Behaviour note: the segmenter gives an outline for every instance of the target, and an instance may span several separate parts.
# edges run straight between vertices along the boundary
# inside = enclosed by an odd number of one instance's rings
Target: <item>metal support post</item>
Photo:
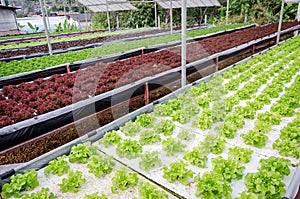
[[[280,40],[280,35],[282,24],[283,16],[284,4],[284,0],[282,0],[281,9],[280,13],[280,17],[278,26],[278,30],[277,35],[276,44],[278,44]]]
[[[158,27],[157,22],[157,4],[155,0],[154,5],[155,19],[155,27],[157,28]]]
[[[40,4],[40,5],[42,9],[41,8],[43,19],[43,23],[46,35],[48,46],[50,56],[51,55],[53,54],[52,52],[51,41],[50,43],[49,33],[45,17],[45,15],[43,1],[41,0],[39,0]]]
[[[51,31],[51,29],[49,19],[48,13],[46,5],[46,0],[44,0],[44,6],[47,19],[47,23],[49,31]]]
[[[228,24],[229,12],[229,0],[227,0],[227,4],[226,13],[226,26]]]
[[[149,89],[148,82],[146,82],[144,87],[145,91],[144,91],[145,105],[149,104]]]
[[[66,69],[67,73],[68,73],[72,72],[70,70],[70,64],[67,64]]]
[[[65,20],[66,18],[66,0],[63,1],[64,12]]]
[[[85,20],[86,26],[85,24],[85,28],[87,31],[88,23],[87,16],[86,7],[84,6]]]
[[[106,0],[106,12],[107,16],[108,28],[109,33],[111,30],[110,23],[109,12],[108,7],[109,9],[108,5],[108,1]]]
[[[256,48],[255,44],[253,45],[252,46],[252,56],[255,52]]]
[[[216,61],[215,59],[216,65],[215,72],[218,72],[219,62],[219,57],[216,57]]]
[[[182,0],[182,34],[181,55],[181,63],[182,67],[181,72],[182,77],[181,78],[181,85],[183,88],[186,84],[186,17],[187,7],[186,9],[187,0]]]
[[[170,31],[172,35],[173,33],[173,13],[172,4],[172,0],[170,0]]]

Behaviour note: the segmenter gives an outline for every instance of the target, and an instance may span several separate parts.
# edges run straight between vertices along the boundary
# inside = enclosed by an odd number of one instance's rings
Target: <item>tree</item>
[[[127,24],[127,26],[131,27],[135,27],[137,26],[139,27],[154,26],[155,23],[154,18],[154,4],[152,3],[146,3],[142,2],[140,3],[135,3],[134,5],[137,9],[138,10],[133,10],[128,13],[130,13],[129,16]]]

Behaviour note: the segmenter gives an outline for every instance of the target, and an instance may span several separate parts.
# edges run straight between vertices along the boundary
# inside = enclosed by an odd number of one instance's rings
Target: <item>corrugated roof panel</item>
[[[220,2],[219,4],[218,0],[187,0],[187,7],[207,7],[220,6]],[[155,0],[159,5],[165,9],[170,9],[170,0]],[[182,1],[180,0],[172,0],[172,8],[181,8],[182,6]]]
[[[202,0],[202,5],[204,5],[200,7],[211,7],[215,6],[214,2],[213,4],[212,1],[208,0]]]
[[[134,10],[138,9],[131,4],[131,3],[126,0],[87,0],[78,0],[80,3],[86,6],[93,12],[103,12],[107,11],[107,8],[106,3],[108,3],[108,11],[113,11],[130,10]]]
[[[285,0],[285,3],[289,4],[298,3],[300,2],[300,0]]]
[[[221,5],[218,0],[209,0],[216,6],[221,6]]]
[[[181,8],[182,6],[181,0],[179,1],[175,0],[177,1],[172,1],[172,8]]]

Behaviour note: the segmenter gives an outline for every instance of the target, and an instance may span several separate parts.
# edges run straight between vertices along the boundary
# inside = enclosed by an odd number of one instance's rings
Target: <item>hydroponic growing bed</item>
[[[32,83],[46,83],[42,84],[48,88],[46,90],[50,91],[51,96],[52,98],[47,97],[47,102],[43,102],[42,104],[38,102],[36,104],[37,106],[41,106],[42,110],[47,112],[64,106],[64,103],[71,103],[70,99],[71,100],[77,101],[76,97],[82,97],[86,94],[85,98],[93,94],[89,92],[98,92],[98,89],[109,89],[104,91],[112,90],[108,86],[117,86],[121,85],[126,84],[126,77],[130,77],[132,81],[143,78],[145,76],[150,76],[152,72],[153,74],[158,73],[165,69],[165,67],[170,67],[169,64],[177,64],[172,62],[172,57],[178,57],[176,53],[179,47],[169,48],[169,52],[165,50],[154,53],[151,53],[133,58],[127,60],[109,64],[104,71],[100,71],[106,65],[100,65],[100,67],[90,68],[93,75],[95,71],[101,72],[105,72],[103,74],[104,76],[106,71],[111,71],[108,75],[111,78],[107,78],[101,79],[100,86],[104,80],[103,88],[97,88],[92,86],[92,82],[96,80],[89,75],[88,70],[81,70],[79,74],[77,70],[76,73],[65,74],[65,76],[53,76],[49,79],[44,80],[40,79]],[[57,116],[57,111],[55,117],[53,114],[47,115],[41,115],[40,119],[35,115],[42,114],[37,112],[38,111],[31,112],[35,109],[30,108],[20,112],[20,108],[28,108],[25,103],[22,102],[21,106],[15,106],[14,111],[17,112],[15,116],[23,120],[29,116],[36,118],[30,122],[30,127],[28,122],[26,123],[20,123],[16,125],[8,126],[8,128],[3,128],[2,131],[3,138],[2,143],[2,147],[11,146],[17,142],[18,143],[44,133],[46,129],[43,128],[42,132],[36,131],[42,128],[34,128],[36,124],[40,126],[45,124],[45,119],[51,123],[55,122],[56,128],[58,124],[57,121],[66,125],[66,118],[69,122],[70,113],[67,117],[65,112],[59,112],[60,116]],[[72,83],[75,79],[78,80],[74,88],[76,89],[76,85],[78,85],[79,92],[73,92],[73,99],[70,94],[63,95],[64,100],[57,100],[58,94],[60,92],[51,93],[51,92],[57,88],[56,85],[59,83],[55,81],[54,82],[50,79],[56,79],[65,78],[69,75],[73,75],[75,74],[76,78],[71,79],[67,78],[69,83]],[[116,70],[111,70],[109,66],[118,66],[119,69],[119,63],[120,64],[131,72],[128,71],[126,76],[119,78],[111,79],[112,78],[111,74],[116,74],[118,78],[119,74],[123,74],[119,72],[115,73],[120,69]],[[10,96],[19,96],[20,100],[24,98],[18,94],[19,86],[10,86],[2,88],[5,94],[10,90],[16,93]],[[200,53],[191,53],[190,60],[193,61],[196,59],[197,55],[201,57],[204,55],[201,50]],[[147,60],[150,60],[149,64],[152,65],[152,70],[145,73],[145,70],[142,69],[145,65],[149,70]],[[157,54],[162,52],[164,59],[153,59],[153,55]],[[1,101],[5,104],[4,108],[14,104],[10,101],[6,99]],[[143,64],[135,69],[137,73],[131,73],[132,69],[131,66],[136,66],[138,62]],[[6,115],[2,118],[5,124],[11,121]],[[198,41],[193,43],[189,44],[190,50],[194,47],[197,47],[196,43],[200,43]],[[82,83],[79,77],[83,77],[84,83],[89,83],[85,85],[88,87],[82,87]],[[84,112],[89,111],[86,107],[85,110],[79,109],[74,112]],[[46,92],[38,92],[34,91],[33,95],[39,93],[42,95],[46,95]],[[67,86],[64,87],[69,89],[62,89],[65,91],[71,91],[73,90]],[[271,39],[274,35],[270,36],[262,39]],[[26,84],[22,84],[25,86],[19,94],[24,92]],[[84,89],[89,87],[97,89],[88,90]],[[17,137],[17,139],[11,140],[12,135]],[[62,118],[64,121],[58,121],[58,117]],[[261,40],[254,41],[253,43],[263,41]],[[3,111],[9,111],[9,108],[7,108]],[[8,143],[6,139],[11,139]],[[50,124],[49,127],[54,128]],[[253,44],[251,41],[249,45]],[[241,42],[245,42],[243,39]],[[123,64],[128,62],[129,64]],[[61,104],[57,104],[58,101]],[[28,106],[34,105],[34,103]],[[181,59],[179,57],[177,60]],[[200,41],[204,41],[205,39]],[[122,72],[124,73],[124,69]],[[113,82],[117,80],[117,82]],[[28,100],[30,98],[26,98]],[[49,84],[48,86],[47,81]]]
[[[101,43],[117,41],[118,40],[122,40],[130,38],[134,38],[136,40],[149,37],[162,36],[158,33],[163,33],[167,34],[168,30],[166,29],[156,29],[152,30],[145,30],[127,33],[123,33],[115,34],[111,33],[110,35],[94,37],[95,38],[88,38],[69,40],[63,41],[52,42],[51,45],[53,51],[55,52],[58,50],[60,54],[67,51],[61,51],[66,49],[73,50],[80,50],[86,48],[93,48],[101,46]],[[29,55],[35,54],[39,56],[47,55],[49,50],[46,41],[42,42],[38,42],[25,44],[12,45],[0,46],[0,58],[15,58],[24,55],[24,56]]]
[[[178,40],[178,36],[175,35],[164,40],[164,37],[157,40],[156,38],[154,39],[143,40],[139,42],[135,41],[128,43],[123,44],[119,44],[112,46],[103,46],[99,48],[93,49],[86,49],[79,51],[63,53],[64,54],[49,56],[37,57],[30,60],[12,61],[8,63],[0,62],[0,69],[0,76],[6,76],[19,73],[33,70],[46,68],[52,66],[83,60],[89,58],[97,58],[97,57],[122,51],[124,51],[152,45],[155,44],[159,44],[163,42],[168,42]],[[254,39],[257,39],[262,37],[277,32],[277,27],[276,23],[261,27],[254,28],[256,29],[251,29],[252,33],[249,37],[244,38],[238,35],[233,35],[241,38],[249,40],[245,42],[248,42]],[[299,23],[295,22],[286,22],[282,24],[284,29],[295,26]],[[214,28],[210,28],[210,31],[214,32],[217,30]],[[235,42],[236,42],[233,38],[229,38]],[[242,35],[245,33],[241,32],[239,33]],[[227,30],[224,26],[223,29]],[[214,43],[212,40],[210,43]]]
[[[122,52],[142,47],[163,43],[179,40],[181,36],[178,34],[171,35],[154,38],[150,38],[142,40],[134,41],[125,44],[117,44],[102,46],[96,49],[87,49],[76,52],[69,52],[65,54],[56,55],[52,56],[45,56],[38,58],[34,58],[29,60],[13,61],[6,63],[3,62],[1,65],[7,69],[14,68],[20,64],[21,67],[14,71],[7,70],[3,71],[1,76],[5,76],[23,72],[45,68],[62,64],[70,63],[83,60],[90,58],[97,58],[97,57],[118,52]],[[190,31],[186,32],[188,37],[193,37],[201,35],[206,35],[210,33],[224,32],[225,30],[228,32],[237,30],[235,28],[241,27],[240,29],[248,28],[252,26],[243,26],[243,24],[235,24],[233,25],[229,25],[204,29]]]
[[[122,162],[152,179],[156,180],[166,187],[186,198],[197,198],[194,196],[201,196],[205,198],[238,197],[240,193],[245,192],[239,198],[245,198],[246,192],[254,193],[261,197],[270,198],[281,198],[285,192],[299,163],[300,151],[299,135],[300,121],[300,98],[299,91],[300,87],[299,44],[300,38],[288,42],[291,46],[283,45],[272,52],[232,69],[220,76],[216,76],[210,81],[191,88],[183,95],[179,95],[177,99],[170,100],[165,104],[155,105],[153,113],[140,115],[134,122],[129,122],[118,130],[107,133],[97,144],[100,150],[115,157]],[[153,169],[147,174],[140,165],[142,161]]]
[[[299,184],[299,179],[292,179],[299,164],[300,150],[299,134],[300,122],[300,59],[299,36],[245,63],[231,68],[213,76],[211,80],[207,78],[193,86],[189,85],[165,97],[159,101],[165,103],[154,103],[115,122],[105,127],[98,129],[98,134],[85,139],[93,141],[102,136],[106,129],[114,130],[106,133],[103,138],[91,145],[87,143],[74,146],[68,158],[69,161],[98,162],[93,156],[94,146],[97,150],[112,156],[119,161],[171,191],[179,197],[194,198],[281,198],[293,183]],[[55,185],[62,180],[52,175],[45,177],[40,174],[37,178],[32,170],[31,179],[21,186],[4,185],[2,194],[9,196],[14,193],[21,193],[26,187],[33,192],[40,190],[45,180],[56,181]],[[84,193],[85,179],[80,180],[80,174],[71,173],[69,178],[79,179],[74,187],[78,188],[78,195],[71,195],[76,198]],[[129,178],[124,182],[123,178],[109,178],[105,183],[109,184],[135,185],[136,180]],[[63,189],[51,188],[53,194],[61,197]],[[63,166],[54,167],[50,170],[64,173]],[[75,167],[86,177],[88,172],[83,167]],[[62,157],[49,165],[62,164]],[[297,190],[293,190],[286,195],[295,194]],[[95,187],[94,192],[101,191],[101,188]],[[41,182],[41,186],[37,186],[36,179]],[[115,186],[111,186],[111,191],[115,190]],[[17,176],[12,179],[18,179],[23,177]],[[154,109],[149,113],[145,113],[153,108],[154,104]],[[67,191],[73,191],[70,187]],[[117,196],[112,193],[111,197]]]
[[[35,186],[43,187],[35,193],[29,191],[22,198],[32,199],[33,198],[70,198],[101,199],[114,198],[118,199],[127,198],[144,198],[148,195],[156,196],[158,198],[176,198],[170,194],[166,192],[161,188],[136,173],[131,171],[123,165],[113,160],[113,157],[109,156],[97,151],[96,147],[91,146],[89,142],[85,144],[73,149],[73,155],[67,157],[63,156],[51,162],[48,167],[43,168],[37,172],[33,170],[25,175],[16,177],[14,182],[17,184],[25,180],[25,176],[29,177],[26,183],[25,187],[37,187]],[[12,196],[17,198],[23,195],[16,192],[11,192]],[[6,194],[1,195],[5,198],[10,196]],[[3,186],[3,190],[6,190],[7,186]]]
[[[83,70],[79,70],[73,73],[68,73],[61,75],[54,75],[49,78],[43,79],[37,79],[29,83],[23,83],[16,86],[14,85],[6,86],[2,88],[3,95],[0,95],[0,103],[3,107],[0,125],[2,127],[57,109],[88,98],[92,95],[98,95],[123,85],[130,83],[148,76],[181,66],[180,46],[174,47],[156,52],[130,58],[129,59],[106,64],[100,63]],[[275,31],[275,26],[273,24],[263,27],[256,27],[211,38],[207,38],[200,41],[191,43],[187,45],[187,63],[193,62],[213,54],[220,52],[265,36]],[[23,114],[17,114],[21,109]]]

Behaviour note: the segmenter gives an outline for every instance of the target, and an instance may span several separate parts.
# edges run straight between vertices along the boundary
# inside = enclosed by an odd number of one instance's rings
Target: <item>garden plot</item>
[[[210,82],[193,87],[183,95],[179,95],[177,99],[168,100],[168,103],[155,106],[153,113],[140,115],[134,122],[130,122],[116,131],[106,133],[103,139],[96,143],[100,150],[112,155],[120,161],[150,178],[156,180],[162,185],[182,196],[188,198],[195,198],[200,195],[206,199],[213,190],[217,197],[225,196],[234,198],[242,194],[241,198],[249,193],[269,198],[280,198],[285,192],[299,163],[299,141],[296,149],[291,149],[295,153],[286,153],[280,149],[281,145],[274,143],[281,138],[280,133],[292,121],[298,132],[294,139],[299,139],[299,106],[299,90],[300,86],[299,57],[300,53],[296,43],[288,47],[286,45],[279,47],[282,51],[275,50],[244,64],[230,70],[222,76],[215,76]],[[263,63],[262,60],[270,56],[277,57]],[[255,185],[254,178],[261,180],[261,184]],[[238,161],[246,156],[250,160]],[[153,169],[145,169],[145,163]],[[262,176],[267,172],[270,176]],[[217,184],[223,182],[223,187]],[[275,167],[276,172],[272,173]],[[276,164],[281,165],[276,168]]]
[[[300,36],[289,41],[246,63],[234,67],[228,70],[221,75],[216,75],[208,82],[194,86],[174,99],[170,99],[167,103],[155,105],[153,112],[139,115],[134,121],[130,121],[118,129],[105,134],[103,138],[91,145],[87,143],[76,146],[86,155],[78,155],[74,146],[68,160],[75,158],[78,162],[89,157],[89,161],[93,161],[89,151],[99,150],[107,155],[111,155],[118,161],[130,167],[135,172],[140,173],[182,197],[189,198],[281,198],[290,184],[299,163],[300,151],[300,114],[299,110],[300,104],[300,52],[299,48]],[[87,170],[80,167],[76,168],[86,175]],[[137,186],[134,179],[126,184]],[[129,198],[135,196],[130,194]]]
[[[3,192],[1,196],[7,197],[11,194],[16,194],[10,198],[17,198],[21,196],[24,198],[31,198],[35,197],[40,198],[72,198],[99,199],[112,198],[116,199],[131,198],[149,198],[150,195],[160,198],[176,198],[136,173],[131,171],[119,163],[114,161],[112,157],[106,156],[102,153],[98,151],[89,143],[85,143],[72,148],[72,152],[68,157],[64,156],[60,157],[53,161],[46,167],[36,172],[33,170],[23,175],[24,176],[32,176],[27,178],[27,184],[23,185],[25,189],[29,187],[33,190],[19,192],[15,189],[12,193],[13,188],[10,189],[11,192]],[[24,180],[18,175],[18,186]],[[3,190],[10,190],[4,187]]]

